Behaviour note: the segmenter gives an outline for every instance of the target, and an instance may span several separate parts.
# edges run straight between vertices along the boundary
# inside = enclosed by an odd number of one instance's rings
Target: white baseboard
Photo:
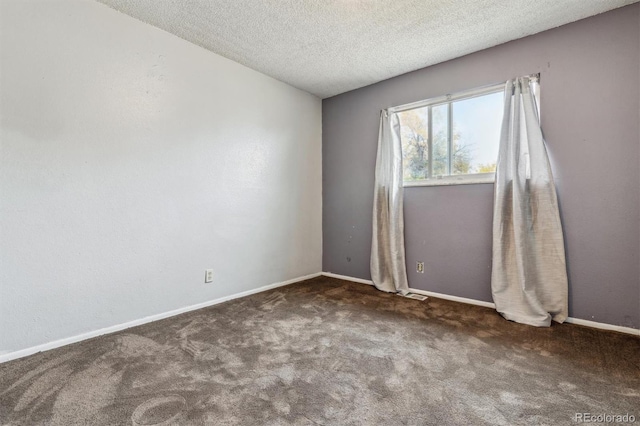
[[[372,285],[374,283],[370,280],[368,280],[352,277],[336,274],[328,272],[322,272],[322,274],[321,275],[333,278],[345,280],[363,284]]]
[[[181,308],[131,321],[65,338],[51,342],[16,351],[5,353],[0,353],[0,363],[2,363],[44,351],[60,347],[102,335],[119,331],[140,325],[174,316],[187,312],[196,310],[239,298],[306,280],[320,276],[323,273],[316,273],[281,282],[275,283],[254,289],[234,294],[209,301]]]
[[[67,345],[102,335],[119,331],[140,325],[192,311],[250,295],[317,277],[321,275],[363,284],[373,285],[373,281],[326,272],[308,275],[242,292],[205,302],[185,307],[100,329],[20,350],[6,353],[0,353],[0,363],[2,363],[44,351]],[[631,328],[569,317],[566,321],[567,323],[585,326],[593,328],[615,331],[640,336],[640,330]],[[410,289],[410,292],[458,302],[486,307],[495,308],[493,303],[416,289]]]
[[[620,326],[603,323],[581,319],[570,317],[568,317],[565,322],[571,324],[581,325],[583,326],[600,329],[620,332],[622,333],[640,336],[640,330],[629,327]]]
[[[620,332],[622,333],[640,336],[640,330],[628,327],[614,325],[570,317],[568,317],[565,322],[571,324],[581,325],[593,328]],[[417,289],[409,288],[410,292],[452,301],[491,308],[495,310],[495,304],[490,302],[483,301],[455,296]],[[373,285],[372,281],[336,274],[323,272],[322,275],[335,278],[364,284]]]
[[[491,302],[482,301],[474,299],[467,298],[449,295],[428,291],[417,289],[410,288],[409,291],[412,293],[420,294],[433,297],[456,302],[474,305],[495,309],[495,304]]]

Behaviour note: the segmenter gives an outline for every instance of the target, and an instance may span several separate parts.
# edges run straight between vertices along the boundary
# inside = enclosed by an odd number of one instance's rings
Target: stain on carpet
[[[508,322],[490,309],[431,298],[423,302],[380,292],[369,286],[321,277],[9,362],[0,365],[0,425],[239,425],[571,425],[576,413],[609,414],[632,414],[640,422],[640,337],[570,325],[555,325],[550,328],[537,328]]]

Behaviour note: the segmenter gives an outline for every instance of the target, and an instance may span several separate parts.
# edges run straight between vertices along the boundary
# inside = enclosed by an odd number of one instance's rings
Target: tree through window
[[[442,179],[449,180],[471,175],[493,178],[497,159],[503,110],[503,101],[504,91],[503,86],[498,86],[470,95],[445,98],[431,102],[427,101],[415,107],[401,110],[398,114],[401,127],[401,137],[403,156],[403,175],[405,183],[418,183]]]

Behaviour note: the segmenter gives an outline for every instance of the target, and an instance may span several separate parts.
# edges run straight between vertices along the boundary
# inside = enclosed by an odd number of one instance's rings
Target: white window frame
[[[448,144],[452,143],[453,122],[451,119],[452,102],[456,101],[469,99],[500,92],[504,93],[505,87],[505,82],[497,84],[491,85],[460,92],[389,108],[388,109],[389,114],[393,114],[415,109],[427,107],[433,107],[445,104],[448,104],[449,112],[449,129]],[[403,181],[403,187],[430,186],[455,185],[466,184],[482,184],[495,182],[495,173],[481,173],[433,177],[429,179],[412,181]],[[429,109],[428,131],[429,167],[430,172],[432,169],[432,145],[431,140],[432,130],[431,109]],[[448,161],[451,162],[453,157],[449,156]],[[451,170],[451,164],[449,165],[449,170]]]

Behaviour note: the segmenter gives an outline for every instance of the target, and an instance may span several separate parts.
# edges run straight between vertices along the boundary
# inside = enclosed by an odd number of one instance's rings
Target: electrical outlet
[[[213,280],[213,269],[209,269],[205,270],[205,283],[211,283]]]
[[[417,262],[416,271],[418,273],[424,273],[424,262]]]

